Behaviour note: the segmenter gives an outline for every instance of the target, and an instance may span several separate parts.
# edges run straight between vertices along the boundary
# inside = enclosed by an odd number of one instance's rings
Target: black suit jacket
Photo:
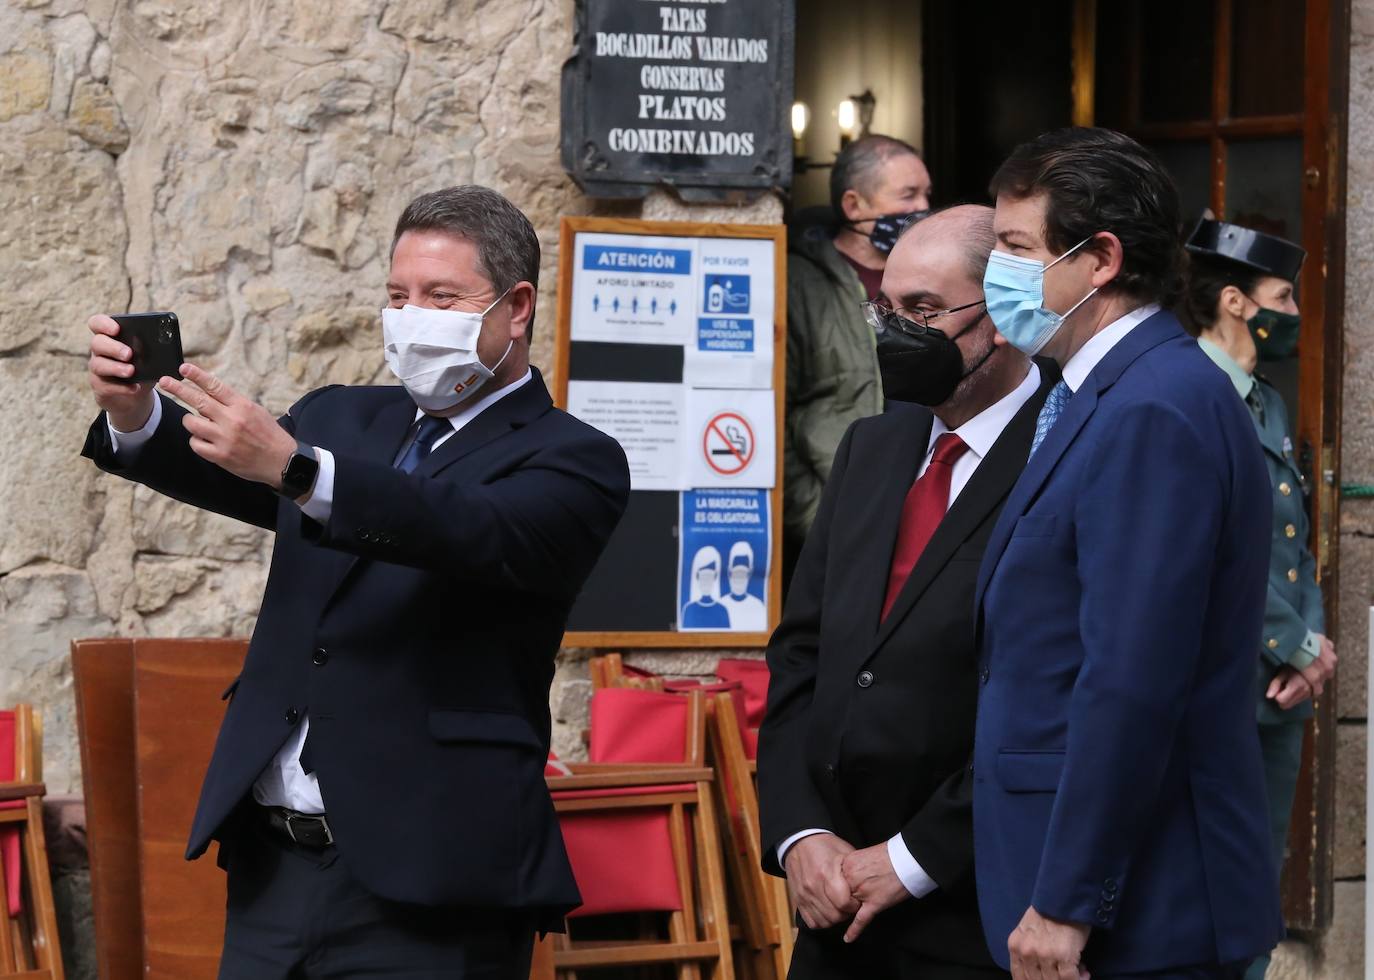
[[[625,455],[614,440],[554,408],[539,373],[480,414],[406,475],[391,465],[413,423],[415,405],[401,387],[331,387],[310,393],[281,420],[300,440],[332,451],[336,465],[332,514],[320,525],[262,484],[240,480],[190,451],[181,408],[164,399],[164,420],[127,467],[114,458],[104,416],[91,427],[84,452],[102,468],[182,501],[276,531],[270,574],[243,672],[235,683],[190,834],[187,858],[201,855],[306,712],[310,713],[310,752],[342,859],[364,886],[383,898],[409,903],[533,909],[550,925],[580,901],[542,774],[550,742],[549,688],[568,611],[625,507],[630,485]]]
[[[766,869],[777,875],[776,845],[805,828],[828,828],[858,848],[884,842],[899,831],[913,856],[940,887],[923,899],[906,901],[880,916],[871,927],[875,941],[890,942],[947,961],[993,967],[981,930],[973,886],[970,762],[978,684],[972,600],[983,550],[1009,491],[1025,465],[1039,410],[1059,374],[1050,362],[1040,362],[1041,386],[1010,422],[955,501],[924,550],[886,620],[879,621],[903,503],[927,448],[934,416],[921,406],[892,401],[883,415],[854,422],[841,442],[816,520],[801,553],[780,623],[767,650],[771,679],[759,750],[761,825]]]

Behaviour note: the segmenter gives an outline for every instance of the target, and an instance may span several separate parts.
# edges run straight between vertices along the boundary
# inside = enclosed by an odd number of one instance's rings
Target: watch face
[[[315,478],[318,468],[318,459],[304,451],[298,451],[289,460],[282,477],[283,491],[294,497],[302,495],[309,490]]]

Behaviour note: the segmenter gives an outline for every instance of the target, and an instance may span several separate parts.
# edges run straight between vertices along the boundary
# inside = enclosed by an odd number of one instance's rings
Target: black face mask
[[[912,402],[931,407],[944,404],[964,379],[982,367],[995,351],[995,346],[968,371],[963,370],[963,357],[955,341],[986,318],[986,311],[951,338],[936,328],[922,325],[872,304],[866,304],[866,316],[876,332],[878,358],[884,394],[888,400]],[[937,316],[961,311],[983,303],[979,302],[940,312]]]
[[[885,255],[891,252],[903,230],[909,225],[930,215],[931,211],[927,209],[910,212],[884,215],[869,219],[873,222],[873,227],[868,235],[870,242],[876,250]],[[847,222],[852,227],[863,222]]]

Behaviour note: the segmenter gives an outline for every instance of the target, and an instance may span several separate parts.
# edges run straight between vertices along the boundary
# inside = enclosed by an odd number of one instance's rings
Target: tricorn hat
[[[1306,254],[1304,249],[1284,239],[1235,224],[1203,217],[1187,240],[1186,248],[1191,254],[1221,257],[1290,282],[1295,282]]]

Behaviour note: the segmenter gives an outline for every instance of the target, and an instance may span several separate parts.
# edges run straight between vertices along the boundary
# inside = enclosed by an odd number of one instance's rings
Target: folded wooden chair
[[[717,776],[713,789],[722,836],[728,878],[732,933],[737,942],[736,971],[754,980],[783,980],[790,962],[794,933],[794,909],[784,880],[766,874],[761,869],[756,775],[757,723],[746,720],[762,716],[769,678],[764,661],[721,659],[716,672],[717,681],[671,681],[624,665],[620,654],[608,654],[591,661],[594,688],[630,686],[681,694],[697,690],[707,696],[709,759]]]
[[[705,766],[705,698],[698,692],[684,696],[620,687],[603,687],[593,694],[589,764],[572,764],[573,775],[547,778],[584,904],[569,917],[572,922],[595,915],[654,912],[666,917],[666,938],[636,936],[628,939],[596,940],[555,937],[553,959],[558,975],[569,978],[577,969],[674,963],[678,980],[733,980],[721,845],[712,795],[713,772]]]
[[[754,763],[745,750],[745,725],[737,694],[722,691],[712,697],[709,728],[711,756],[718,779],[717,801],[724,811],[721,819],[732,888],[739,899],[735,904],[743,911],[742,934],[752,954],[754,976],[762,980],[785,980],[794,942],[794,912],[784,879],[767,874],[762,868],[761,837]]]
[[[594,691],[614,687],[660,691],[664,690],[665,681],[662,677],[624,664],[620,653],[609,653],[602,656],[594,657],[589,661],[589,669]]]
[[[4,913],[0,931],[0,978],[28,978],[32,980],[60,980],[64,977],[43,825],[42,803],[41,722],[30,705],[18,705],[14,710],[0,712],[0,879],[5,894]]]

